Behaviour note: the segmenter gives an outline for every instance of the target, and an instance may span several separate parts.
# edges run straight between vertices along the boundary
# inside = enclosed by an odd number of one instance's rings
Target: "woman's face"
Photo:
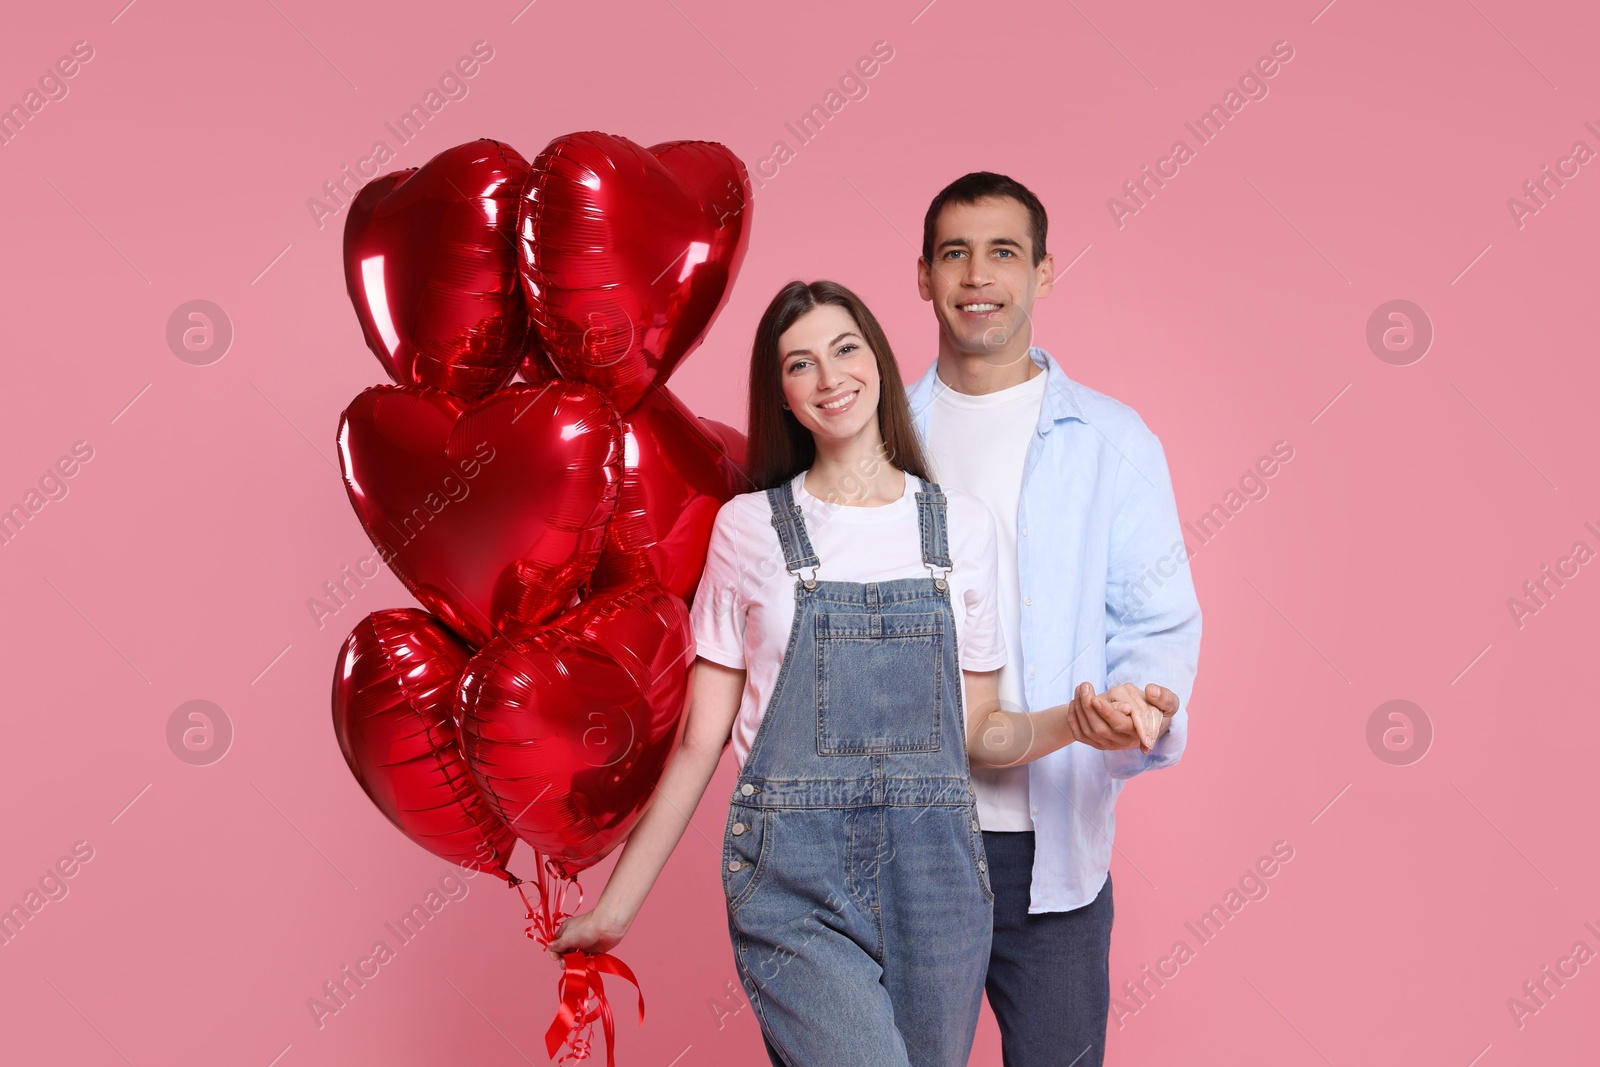
[[[803,425],[820,441],[850,439],[864,431],[877,432],[877,412],[880,396],[880,379],[876,355],[866,344],[853,317],[842,307],[822,304],[801,316],[780,336],[778,346],[785,403]]]

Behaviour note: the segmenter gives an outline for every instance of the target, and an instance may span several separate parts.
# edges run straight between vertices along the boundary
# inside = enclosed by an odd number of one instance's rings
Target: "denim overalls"
[[[916,495],[923,561],[933,577],[862,583],[815,580],[819,567],[789,482],[767,491],[789,573],[812,568],[795,582],[796,610],[779,678],[734,789],[724,841],[722,874],[740,978],[762,1026],[769,1056],[780,1067],[955,1067],[968,1063],[990,954],[993,903],[969,771],[954,612],[951,605],[944,495],[936,483],[924,482]]]

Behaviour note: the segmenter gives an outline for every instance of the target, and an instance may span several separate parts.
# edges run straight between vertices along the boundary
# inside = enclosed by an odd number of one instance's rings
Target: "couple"
[[[721,866],[736,965],[775,1065],[791,1067],[950,1067],[967,1062],[985,989],[1001,1027],[1006,1067],[1091,1067],[1102,1063],[1109,1001],[1113,804],[1126,778],[1177,762],[1186,741],[1186,701],[1196,669],[1201,619],[1186,561],[1165,567],[1181,534],[1161,444],[1131,408],[1070,380],[1046,351],[1031,346],[1031,309],[1055,279],[1042,204],[1014,179],[979,171],[946,186],[927,210],[917,284],[939,320],[939,359],[907,392],[879,323],[854,293],[833,282],[789,283],[758,323],[750,367],[749,476],[762,491],[736,496],[719,510],[691,617],[698,656],[683,741],[594,909],[568,919],[549,949],[607,951],[622,938],[684,831],[730,739],[740,768],[728,815]]]

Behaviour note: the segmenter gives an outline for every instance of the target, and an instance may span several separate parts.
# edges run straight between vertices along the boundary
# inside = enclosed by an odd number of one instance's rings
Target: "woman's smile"
[[[852,408],[860,390],[856,389],[844,394],[837,395],[828,401],[813,405],[826,416],[831,417],[836,416],[848,411]]]

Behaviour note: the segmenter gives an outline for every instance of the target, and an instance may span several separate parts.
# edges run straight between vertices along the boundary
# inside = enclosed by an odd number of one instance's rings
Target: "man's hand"
[[[1103,694],[1095,694],[1092,684],[1085,682],[1078,686],[1068,714],[1075,740],[1101,750],[1118,750],[1138,747],[1147,754],[1167,729],[1179,703],[1177,696],[1166,688],[1153,683],[1140,690],[1129,683],[1122,683]]]

